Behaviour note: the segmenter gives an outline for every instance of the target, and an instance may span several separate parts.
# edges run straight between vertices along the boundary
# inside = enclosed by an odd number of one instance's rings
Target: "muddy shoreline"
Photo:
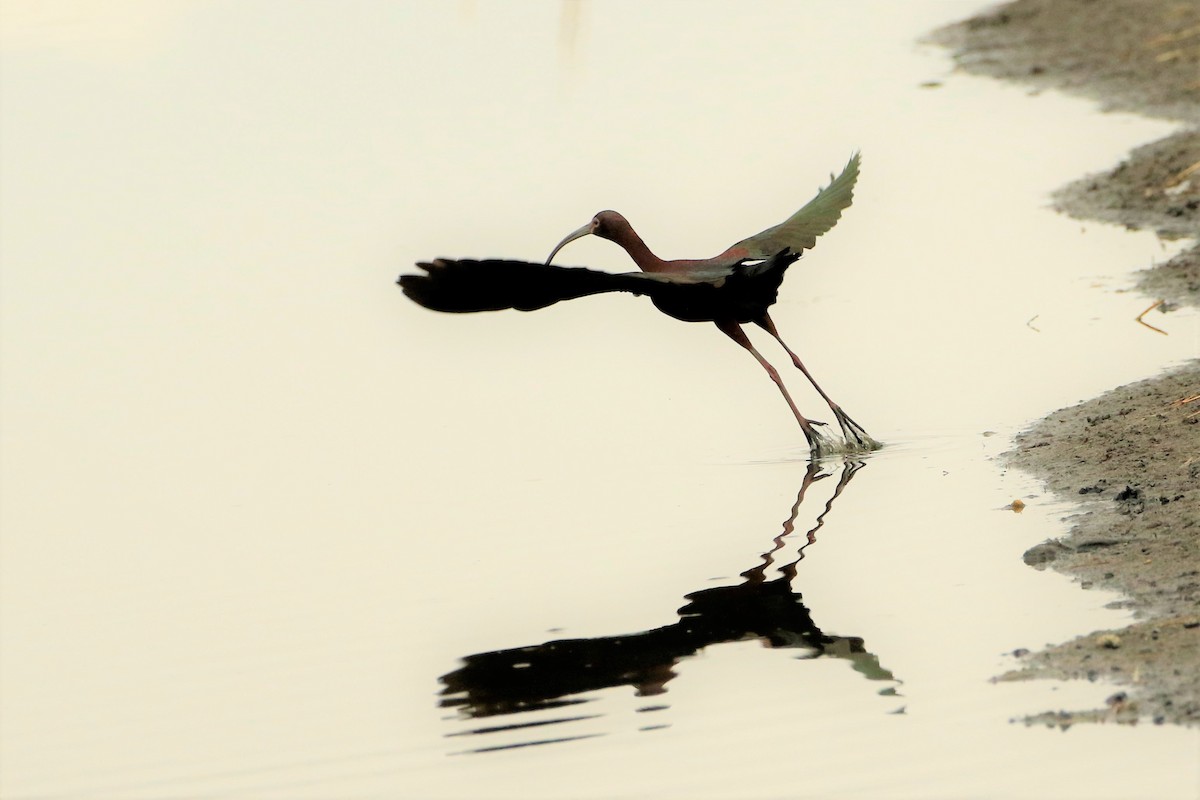
[[[1066,537],[1030,548],[1024,558],[1033,568],[1057,570],[1090,587],[1119,591],[1140,621],[1121,630],[1095,632],[1035,653],[1020,653],[1022,666],[998,679],[1059,678],[1109,681],[1118,686],[1103,709],[1049,710],[1028,720],[1065,727],[1084,720],[1200,724],[1200,397],[1199,359],[1166,375],[1117,388],[1095,399],[1053,413],[1017,438],[1006,462],[1041,478],[1050,492],[1084,503]],[[929,40],[952,50],[957,69],[1093,97],[1106,109],[1132,111],[1182,122],[1180,132],[1135,149],[1116,169],[1084,177],[1054,192],[1055,207],[1072,216],[1155,231],[1162,238],[1194,240],[1191,246],[1165,264],[1138,273],[1138,288],[1163,310],[1200,301],[1200,147],[1200,2],[1173,0],[1016,0],[932,33]]]

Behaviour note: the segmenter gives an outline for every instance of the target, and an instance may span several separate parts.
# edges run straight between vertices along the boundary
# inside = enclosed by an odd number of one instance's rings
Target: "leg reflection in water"
[[[465,656],[462,667],[443,676],[440,706],[458,709],[460,717],[477,718],[577,705],[587,702],[582,693],[618,686],[633,686],[640,697],[665,693],[677,662],[715,644],[757,638],[772,648],[796,648],[800,659],[833,658],[848,660],[853,669],[872,681],[896,681],[858,637],[833,635],[820,630],[793,585],[799,564],[835,505],[863,463],[845,462],[835,488],[810,526],[794,559],[777,567],[780,577],[767,580],[767,571],[795,534],[796,520],[812,485],[833,475],[821,472],[820,465],[810,462],[789,518],[757,565],[741,573],[740,585],[707,588],[686,595],[687,604],[678,610],[679,621],[669,626],[619,636],[558,640],[530,646]],[[453,735],[510,731],[585,719],[590,715],[577,715],[554,719],[491,725]],[[475,748],[474,752],[563,741],[583,737],[561,736],[496,747]],[[894,683],[879,693],[895,694]]]

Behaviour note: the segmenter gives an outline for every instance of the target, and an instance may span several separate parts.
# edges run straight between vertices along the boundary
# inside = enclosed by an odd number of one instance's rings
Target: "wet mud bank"
[[[1128,720],[1146,716],[1157,721],[1200,723],[1200,534],[1200,400],[1184,401],[1200,392],[1200,360],[1170,375],[1128,385],[1076,406],[1057,411],[1018,437],[1008,463],[1042,478],[1051,492],[1084,502],[1067,537],[1035,546],[1025,553],[1025,562],[1039,569],[1049,567],[1076,577],[1084,586],[1117,589],[1143,620],[1123,630],[1100,632],[1023,657],[1024,668],[1003,677],[1009,679],[1040,677],[1103,679],[1127,686],[1127,693],[1116,693],[1100,716]],[[1073,721],[1073,714],[1050,714],[1045,720],[1061,724]]]
[[[1065,726],[1082,720],[1200,724],[1200,396],[1200,360],[1170,374],[1115,389],[1095,399],[1053,413],[1017,438],[1007,463],[1040,477],[1051,492],[1083,502],[1068,537],[1036,546],[1024,555],[1028,564],[1069,574],[1086,588],[1101,587],[1120,591],[1140,621],[1122,630],[1098,632],[1021,656],[1022,667],[999,678],[1007,681],[1041,677],[1110,681],[1118,686],[1103,709],[1049,711],[1030,720]],[[1083,177],[1054,193],[1055,207],[1072,216],[1155,231],[1164,238],[1193,240],[1192,245],[1166,263],[1138,272],[1138,288],[1164,309],[1200,301],[1200,174],[1200,3],[1172,0],[1017,0],[932,33],[929,40],[951,49],[958,69],[1096,98],[1105,109],[1129,111],[1180,121],[1181,131],[1136,149],[1118,166],[1107,172]]]

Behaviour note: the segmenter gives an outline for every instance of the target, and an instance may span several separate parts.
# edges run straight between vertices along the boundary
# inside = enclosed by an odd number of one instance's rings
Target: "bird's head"
[[[545,263],[549,265],[557,253],[569,243],[589,234],[598,236],[620,244],[624,242],[632,231],[631,225],[620,213],[610,210],[605,210],[597,213],[588,223],[564,237],[554,248]]]

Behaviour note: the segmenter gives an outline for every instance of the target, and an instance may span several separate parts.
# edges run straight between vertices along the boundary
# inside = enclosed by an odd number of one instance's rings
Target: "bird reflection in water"
[[[664,694],[675,675],[674,664],[712,645],[757,638],[771,648],[797,649],[799,660],[827,657],[847,660],[855,671],[873,681],[896,681],[859,637],[833,635],[820,630],[792,584],[806,549],[815,543],[830,511],[863,463],[845,461],[836,487],[816,516],[794,558],[778,567],[779,577],[768,580],[767,571],[793,537],[799,513],[812,484],[833,476],[815,463],[809,464],[790,516],[756,566],[742,573],[742,584],[709,588],[688,594],[675,624],[642,632],[616,636],[548,641],[542,644],[465,656],[461,668],[442,676],[441,707],[458,709],[458,719],[475,719],[579,706],[592,700],[582,693],[622,686],[633,686],[640,697]],[[601,714],[569,714],[475,727],[450,736],[542,731],[548,726],[594,719]],[[569,734],[473,748],[466,752],[480,752],[587,738],[601,734]],[[895,695],[895,682],[879,694]],[[662,710],[660,704],[638,710]]]

